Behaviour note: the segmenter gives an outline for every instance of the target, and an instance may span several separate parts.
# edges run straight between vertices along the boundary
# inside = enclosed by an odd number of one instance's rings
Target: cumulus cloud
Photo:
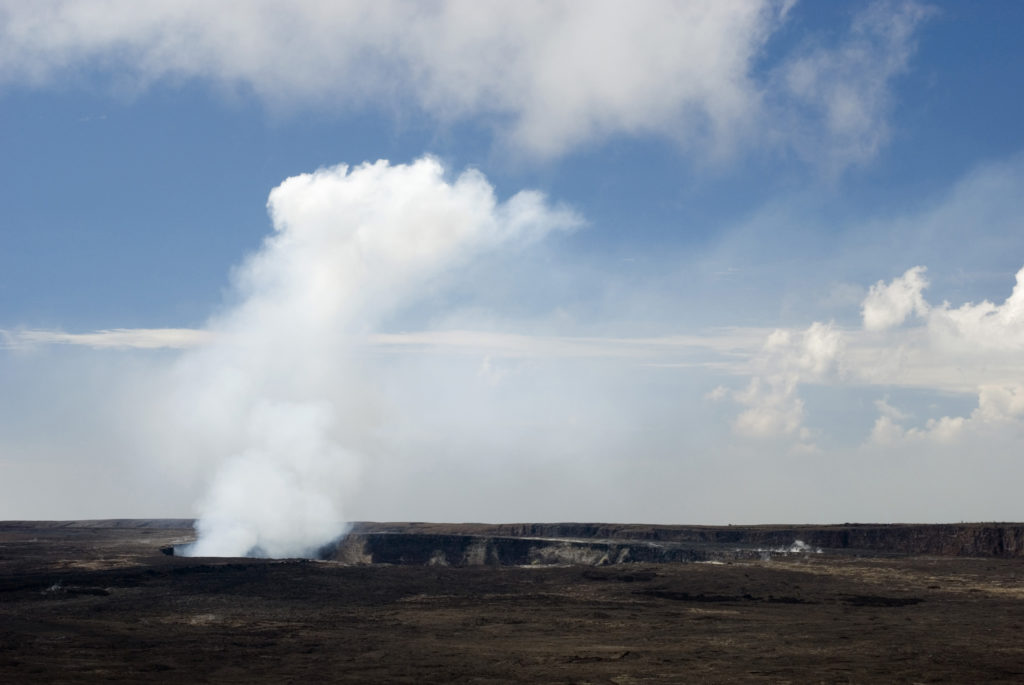
[[[962,349],[966,352],[974,350],[988,354],[993,352],[1014,353],[1024,349],[1024,268],[1016,273],[1016,283],[1011,293],[1000,306],[987,300],[975,304],[968,303],[954,309],[947,302],[933,310],[928,320],[929,332],[943,345]]]
[[[754,437],[763,438],[796,435],[801,428],[804,416],[804,404],[796,392],[796,384],[787,378],[778,377],[765,381],[758,377],[754,377],[746,388],[733,394],[736,402],[747,407],[736,419],[734,426],[737,432]]]
[[[756,438],[784,437],[805,444],[809,435],[804,424],[806,406],[799,389],[808,384],[856,387],[910,388],[931,393],[975,397],[978,406],[966,415],[931,416],[914,426],[915,413],[892,402],[889,396],[874,401],[878,414],[866,440],[879,446],[915,442],[950,443],[983,435],[1024,432],[1024,269],[1019,270],[1011,294],[1001,303],[930,304],[923,298],[925,266],[916,266],[888,283],[880,281],[871,287],[862,304],[863,330],[845,330],[818,322],[803,331],[779,329],[767,336],[761,352],[745,366],[739,365],[733,369],[751,377],[745,389],[730,392],[732,399],[744,408],[734,420],[736,432]],[[722,399],[728,392],[717,388],[708,399]],[[914,324],[901,326],[912,312],[918,316]]]
[[[759,139],[759,127],[808,150],[822,144],[839,166],[869,158],[884,140],[891,79],[907,67],[916,25],[926,13],[913,3],[873,5],[853,21],[849,35],[837,45],[819,45],[783,59],[771,76],[757,76],[766,42],[784,23],[792,2],[777,0],[734,2],[648,2],[630,6],[612,0],[496,3],[453,1],[426,4],[396,0],[364,0],[344,3],[256,1],[214,5],[195,1],[49,0],[27,3],[8,0],[0,4],[0,81],[38,85],[81,78],[83,73],[107,74],[123,88],[128,81],[142,88],[155,81],[199,78],[229,88],[252,92],[275,107],[403,107],[409,104],[445,123],[484,115],[503,135],[510,149],[541,157],[559,155],[576,146],[616,134],[665,136],[713,155],[727,154],[742,142]],[[807,131],[820,133],[808,142]]]
[[[841,334],[831,325],[816,322],[804,331],[775,330],[767,337],[761,352],[753,362],[756,372],[745,389],[734,392],[732,396],[737,403],[746,408],[735,418],[734,429],[741,434],[758,438],[794,436],[808,447],[811,434],[804,426],[804,403],[797,390],[801,383],[820,382],[836,371],[836,364],[843,346]]]
[[[924,426],[905,428],[900,420],[907,418],[885,410],[876,421],[871,438],[877,442],[890,443],[902,440],[929,440],[947,442],[980,432],[1024,429],[1024,368],[1020,361],[1024,352],[1024,268],[1016,273],[1016,282],[1009,296],[1000,305],[991,302],[967,303],[955,308],[946,301],[938,306],[918,305],[925,320],[921,330],[912,332],[913,337],[896,337],[901,348],[898,365],[889,369],[889,382],[926,381],[933,387],[972,393],[977,396],[977,408],[966,416],[945,416],[928,420]],[[865,309],[865,327],[868,320]]]
[[[977,393],[978,406],[968,416],[945,416],[928,419],[923,426],[904,426],[900,416],[884,413],[876,419],[870,437],[871,441],[879,444],[950,443],[961,441],[969,437],[976,438],[987,433],[1000,433],[1009,432],[1017,436],[1024,435],[1024,385],[1013,383],[1001,385],[984,385],[979,387]]]
[[[924,388],[954,393],[977,393],[978,388],[1024,379],[1020,356],[1024,346],[1024,268],[1016,273],[1016,283],[1008,297],[1000,304],[986,300],[954,306],[947,302],[928,304],[921,295],[923,267],[916,267],[889,284],[879,283],[872,288],[863,305],[865,333],[849,332],[850,348],[846,360],[860,382]],[[900,328],[891,328],[913,310],[919,315],[918,323]]]
[[[922,291],[929,285],[925,275],[926,267],[918,266],[910,269],[887,285],[882,280],[872,286],[862,305],[863,326],[868,331],[883,330],[902,323],[911,312],[922,316],[928,313],[928,306],[923,297]]]

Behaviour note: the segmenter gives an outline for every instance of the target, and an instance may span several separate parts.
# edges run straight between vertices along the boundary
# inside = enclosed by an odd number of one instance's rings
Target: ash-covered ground
[[[162,552],[192,539],[191,521],[11,522],[0,524],[0,682],[308,682],[627,683],[668,682],[1020,682],[1024,677],[1024,562],[1020,524],[971,524],[955,526],[819,526],[691,527],[590,524],[448,525],[442,524],[357,524],[348,539],[319,551],[320,560],[186,558]]]

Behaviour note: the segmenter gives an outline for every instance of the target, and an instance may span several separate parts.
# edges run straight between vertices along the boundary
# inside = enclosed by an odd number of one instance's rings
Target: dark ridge
[[[715,546],[649,542],[642,540],[594,540],[551,537],[547,538],[388,532],[382,533],[352,532],[338,544],[323,547],[318,555],[321,559],[353,563],[403,565],[466,566],[487,565],[500,566],[569,565],[602,566],[633,562],[648,563],[678,563],[715,560],[722,558],[758,558],[762,553],[758,550],[719,549]]]
[[[455,524],[419,522],[401,523],[355,522],[348,535],[311,555],[315,558],[361,564],[424,565],[513,565],[568,564],[599,566],[630,562],[671,563],[757,558],[766,555],[812,553],[876,556],[890,555],[1024,558],[1024,524],[1018,523],[772,525],[734,526],[685,526],[601,523],[563,523]],[[78,530],[91,535],[109,531],[138,530],[145,535],[180,531],[183,537],[193,535],[193,519],[108,519],[87,521],[13,521],[0,523],[7,530],[43,536],[63,530]],[[166,546],[161,551],[172,556],[175,550]]]
[[[789,549],[798,539],[814,550],[860,554],[887,554],[921,556],[951,556],[1015,558],[1024,557],[1024,523],[907,524],[765,525],[747,526],[688,526],[588,523],[461,524],[358,522],[353,525],[350,536],[390,534],[407,535],[469,536],[499,539],[534,539],[583,541],[591,545],[641,541],[652,544],[646,552],[633,543],[636,554],[672,557],[690,555],[689,561],[712,560],[718,557],[706,554],[708,550],[730,545],[745,550],[770,550]],[[655,553],[658,544],[664,551]]]

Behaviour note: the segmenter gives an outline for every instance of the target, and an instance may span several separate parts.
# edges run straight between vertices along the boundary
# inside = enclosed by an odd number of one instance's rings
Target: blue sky
[[[253,3],[235,6],[84,1],[0,4],[0,332],[0,466],[5,472],[0,518],[192,515],[236,523],[273,500],[320,518],[493,520],[598,519],[699,522],[1020,519],[1010,485],[1023,475],[1017,454],[1024,431],[1024,324],[1011,293],[1023,261],[1023,52],[1016,35],[1024,10],[1019,3],[655,3],[642,7],[561,4]],[[349,263],[357,215],[381,237],[375,262]],[[423,216],[461,225],[448,211],[475,217],[455,242]],[[303,458],[287,446],[304,430],[318,435]],[[198,410],[214,399],[238,406],[215,420]],[[251,434],[256,415],[290,438]],[[277,488],[244,481],[258,463]],[[224,390],[240,378],[251,391],[243,398]],[[268,195],[277,187],[278,215],[268,217]],[[337,214],[310,214],[313,197]]]

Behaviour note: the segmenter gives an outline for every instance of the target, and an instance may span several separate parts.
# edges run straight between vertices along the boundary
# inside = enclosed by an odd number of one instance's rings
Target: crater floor
[[[1020,682],[1024,677],[1024,560],[1017,558],[805,552],[689,563],[630,563],[603,566],[534,564],[525,566],[348,564],[340,561],[182,558],[163,554],[159,548],[185,542],[192,536],[189,521],[122,521],[67,523],[0,523],[0,682],[306,682],[628,683],[723,682]],[[517,537],[509,531],[390,524],[392,534]],[[371,526],[362,533],[387,533]]]

